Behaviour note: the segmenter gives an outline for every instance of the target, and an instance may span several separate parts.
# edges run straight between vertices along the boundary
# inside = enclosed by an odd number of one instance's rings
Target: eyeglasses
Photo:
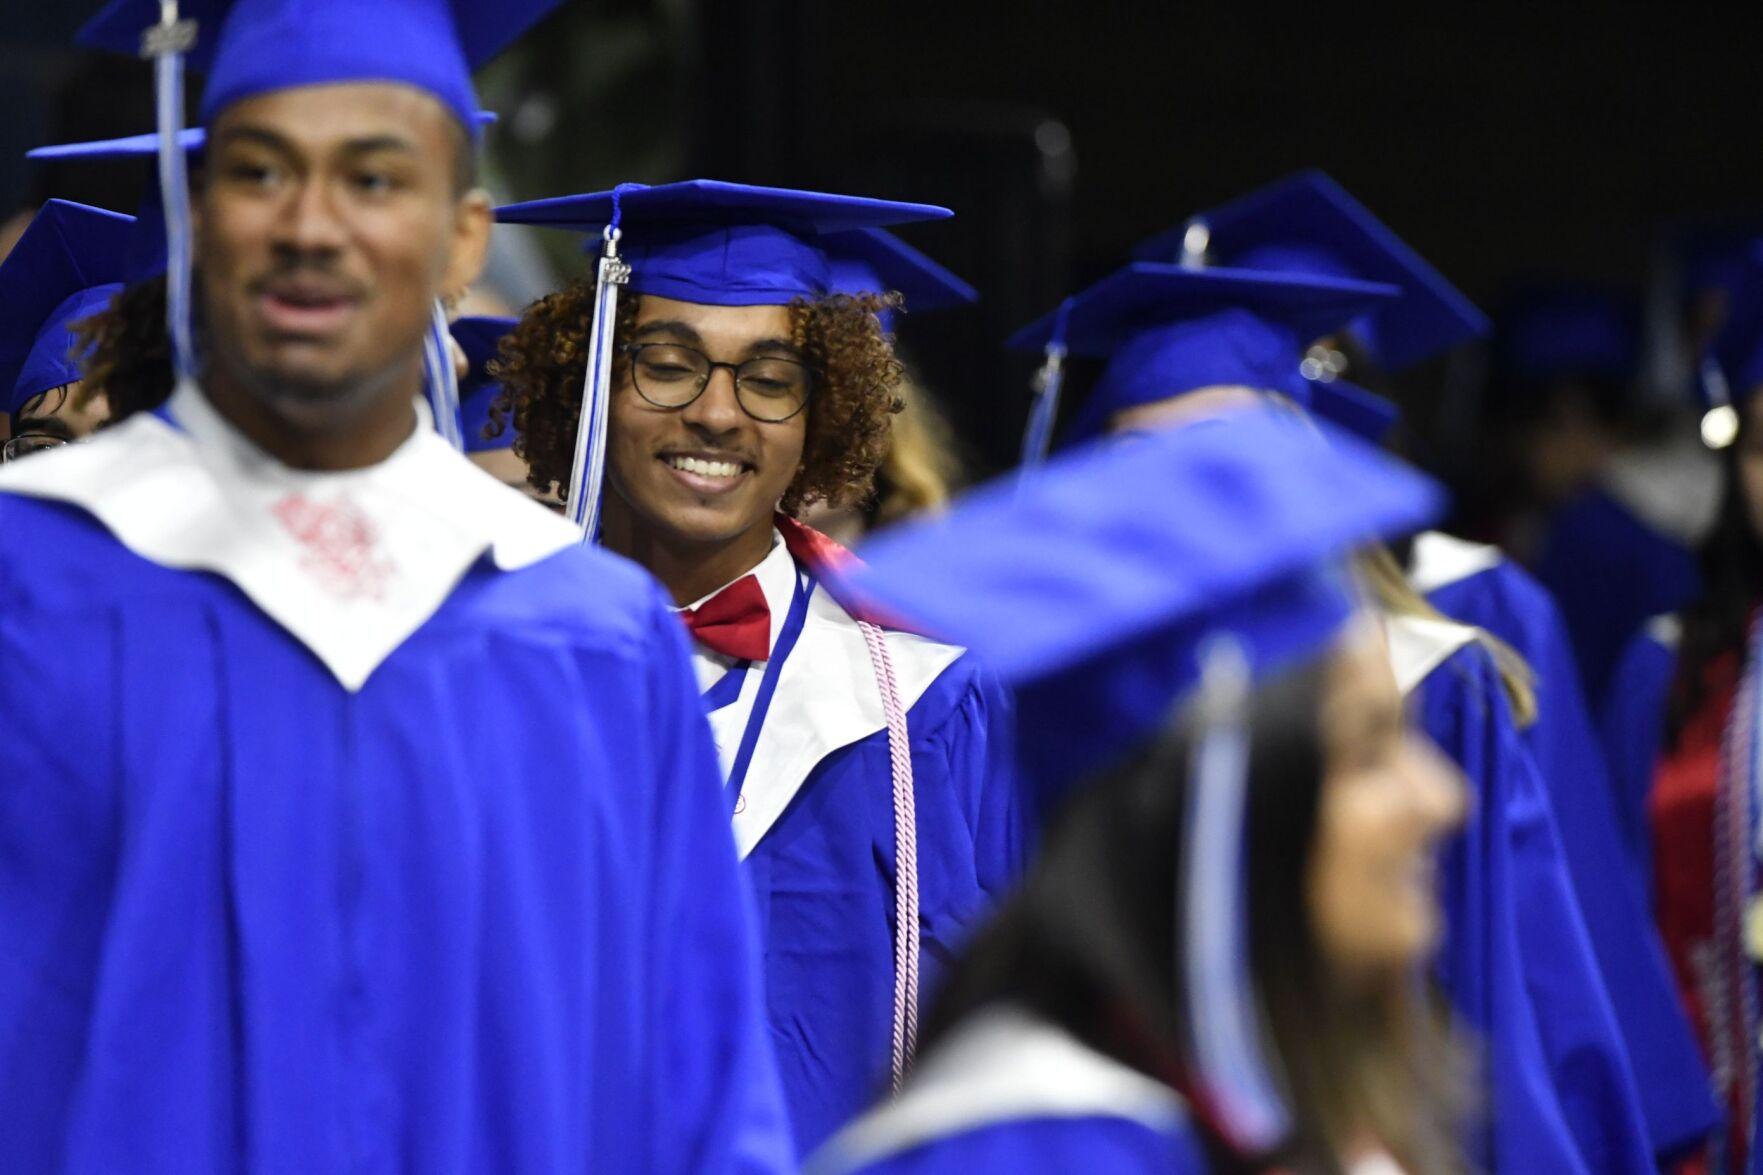
[[[682,409],[701,397],[716,369],[727,369],[733,378],[736,398],[742,410],[758,422],[777,423],[791,419],[807,406],[812,379],[810,366],[790,359],[763,357],[736,364],[716,362],[695,348],[666,342],[624,345],[622,352],[630,358],[633,386],[645,401],[664,409]]]
[[[0,447],[0,462],[9,462],[34,453],[63,445],[70,442],[66,438],[52,434],[27,432],[6,440]]]

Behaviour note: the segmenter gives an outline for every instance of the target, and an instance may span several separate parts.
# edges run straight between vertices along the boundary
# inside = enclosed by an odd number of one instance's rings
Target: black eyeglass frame
[[[736,402],[750,418],[761,423],[784,423],[798,416],[810,405],[815,387],[815,368],[802,360],[775,356],[762,356],[747,360],[739,364],[715,361],[698,348],[680,343],[654,341],[623,344],[618,350],[631,363],[631,385],[647,404],[666,410],[680,410],[688,407],[703,395],[718,368],[728,370],[734,385]],[[636,358],[644,349],[666,347],[690,353],[702,359],[707,366],[693,396],[680,403],[670,404],[658,402],[645,392],[636,373]],[[801,403],[784,417],[767,417],[755,413],[746,403],[741,393],[741,369],[752,363],[788,363],[802,369],[804,376],[804,392]]]

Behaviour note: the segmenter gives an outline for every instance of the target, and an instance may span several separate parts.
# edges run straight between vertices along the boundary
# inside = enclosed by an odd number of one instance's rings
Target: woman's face
[[[1735,456],[1738,475],[1744,495],[1748,518],[1754,535],[1763,541],[1763,393],[1751,395],[1744,409],[1745,419]]]
[[[1442,919],[1436,894],[1436,845],[1463,819],[1466,792],[1456,771],[1425,738],[1409,728],[1379,627],[1369,620],[1359,621],[1332,661],[1320,717],[1325,766],[1307,887],[1311,918],[1323,955],[1348,982],[1370,981],[1410,967],[1428,955],[1439,937]]]
[[[1116,435],[1162,431],[1266,403],[1268,397],[1252,388],[1241,386],[1219,386],[1198,389],[1160,400],[1123,409],[1109,419],[1108,432]]]

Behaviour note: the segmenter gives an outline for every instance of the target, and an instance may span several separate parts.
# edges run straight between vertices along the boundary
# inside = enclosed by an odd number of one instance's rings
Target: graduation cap
[[[227,105],[259,94],[296,87],[348,81],[401,82],[438,98],[474,137],[480,124],[471,75],[551,10],[558,0],[179,0],[178,15],[196,25],[186,55],[190,67],[208,75],[199,116],[205,126]],[[141,50],[143,32],[161,21],[160,0],[113,0],[81,29],[77,39],[85,46],[135,55]]]
[[[499,340],[514,329],[519,320],[515,318],[485,316],[457,318],[450,326],[451,334],[468,358],[468,375],[459,383],[461,424],[464,449],[467,453],[508,449],[514,444],[515,431],[509,422],[497,436],[485,436],[486,427],[490,424],[490,408],[502,389],[490,376],[484,366],[496,356]]]
[[[130,284],[164,274],[167,268],[167,246],[163,203],[156,177],[144,188],[125,253],[121,281]],[[158,135],[148,133],[112,139],[38,147],[25,153],[28,159],[42,161],[136,159],[144,161],[157,157]],[[206,133],[197,127],[179,132],[176,141],[190,159],[200,156],[206,144]]]
[[[602,192],[551,198],[503,206],[496,211],[499,221],[571,230],[596,235],[602,243],[585,365],[583,403],[566,507],[590,543],[597,535],[604,462],[610,370],[618,288],[700,304],[731,306],[780,305],[826,295],[833,287],[826,241],[830,234],[950,217],[949,209],[928,205],[707,180],[693,180],[654,186],[627,184]]]
[[[1042,800],[1060,796],[1157,735],[1227,648],[1225,683],[1260,680],[1316,655],[1337,638],[1354,607],[1354,594],[1338,560],[1360,544],[1413,531],[1440,515],[1444,495],[1428,478],[1349,436],[1265,408],[1138,438],[1089,445],[1054,458],[1030,480],[993,482],[937,517],[889,530],[865,545],[864,562],[841,571],[841,590],[931,634],[968,647],[1016,691],[1019,768]],[[1196,761],[1187,866],[1200,871],[1186,882],[1188,958],[1212,963],[1187,979],[1200,1081],[1228,1136],[1246,1150],[1275,1145],[1285,1122],[1258,1036],[1246,967],[1239,859],[1213,850],[1240,847],[1246,764],[1213,752],[1246,745],[1227,718],[1207,728]]]
[[[1311,379],[1309,410],[1311,414],[1372,444],[1380,444],[1400,418],[1400,411],[1393,402],[1347,380],[1337,378],[1332,380]]]
[[[905,309],[911,312],[932,311],[976,303],[978,291],[942,265],[883,229],[859,229],[827,236],[822,242],[830,264],[830,290],[850,295],[898,292],[903,296]],[[892,311],[885,311],[881,314],[884,329],[892,329]]]
[[[1218,268],[1198,270],[1175,265],[1139,262],[1123,267],[1012,336],[1006,344],[1015,349],[1061,347],[1073,354],[1108,358],[1108,363],[1068,431],[1068,440],[1079,441],[1102,433],[1109,418],[1121,410],[1208,387],[1237,386],[1282,393],[1308,405],[1311,387],[1299,369],[1307,343],[1400,293],[1392,285],[1349,279]],[[1042,401],[1036,413],[1050,411]]]
[[[123,260],[134,218],[65,200],[50,199],[41,208],[0,266],[0,408],[14,416],[34,397],[82,378],[74,353],[76,342],[72,325],[104,309],[121,286]]]
[[[1763,386],[1763,243],[1745,252],[1729,273],[1728,301],[1725,321],[1702,359],[1700,385],[1706,410],[1700,428],[1705,445],[1716,450],[1730,446],[1739,432],[1741,411]]]
[[[1204,267],[1217,266],[1387,283],[1400,288],[1401,298],[1376,307],[1348,325],[1377,362],[1394,371],[1459,343],[1488,334],[1489,320],[1473,303],[1341,186],[1320,170],[1309,169],[1194,217],[1182,226],[1143,242],[1133,250],[1134,258]]]
[[[1494,349],[1495,368],[1509,381],[1534,386],[1572,378],[1590,378],[1626,383],[1636,376],[1640,353],[1640,312],[1632,301],[1608,291],[1582,286],[1539,286],[1519,292],[1500,309]]]

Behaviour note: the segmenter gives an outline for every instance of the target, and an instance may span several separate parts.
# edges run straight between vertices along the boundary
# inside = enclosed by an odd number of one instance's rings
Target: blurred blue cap
[[[1709,354],[1724,384],[1720,394],[1711,394],[1706,385],[1706,372],[1702,390],[1709,405],[1727,401],[1741,407],[1763,387],[1763,245],[1755,245],[1742,254],[1729,272],[1728,300],[1725,321],[1709,348]]]
[[[1577,286],[1538,286],[1521,292],[1503,306],[1498,317],[1494,353],[1496,370],[1506,378],[1517,383],[1542,384],[1576,378],[1591,378],[1626,383],[1636,376],[1640,359],[1641,318],[1637,304],[1612,292]]]
[[[611,191],[551,198],[503,206],[496,211],[499,221],[566,229],[592,234],[591,248],[597,249],[601,230],[616,218],[622,235],[621,254],[631,267],[630,291],[701,304],[737,306],[787,304],[797,298],[817,298],[835,290],[827,247],[834,233],[952,217],[948,208],[808,191],[761,187],[710,180],[693,180],[654,186],[625,185]]]
[[[1145,739],[1196,681],[1199,649],[1217,633],[1236,638],[1258,678],[1313,655],[1336,633],[1354,602],[1340,559],[1363,543],[1411,532],[1439,517],[1443,492],[1428,478],[1346,434],[1272,409],[1252,409],[1164,432],[1084,446],[1041,466],[1031,479],[1004,478],[970,494],[941,516],[884,532],[867,545],[844,585],[856,600],[936,636],[970,648],[1019,694],[1021,767],[1048,797]]]
[[[1152,238],[1134,248],[1135,259],[1389,283],[1399,288],[1402,296],[1370,310],[1349,324],[1349,328],[1379,364],[1395,371],[1459,343],[1488,334],[1489,320],[1472,302],[1335,181],[1319,170],[1309,169],[1196,216],[1179,228]]]
[[[127,284],[164,274],[167,266],[167,249],[162,203],[157,176],[155,172],[144,188],[124,257],[120,280]],[[27,152],[27,159],[42,161],[140,159],[144,165],[156,158],[158,141],[156,134],[149,133],[113,139],[44,146]],[[178,142],[188,156],[198,157],[206,146],[206,134],[199,128],[189,128],[179,133]]]
[[[46,201],[0,266],[0,392],[4,392],[3,410],[15,415],[27,402],[52,389],[81,379],[72,325],[104,309],[118,290],[133,217],[63,200]]]
[[[497,436],[486,436],[485,431],[490,422],[490,408],[502,389],[490,376],[484,366],[496,356],[498,341],[516,327],[519,320],[511,317],[480,316],[459,318],[450,325],[450,332],[467,357],[468,373],[459,385],[461,430],[466,453],[510,449],[515,441],[515,431],[510,420]]]
[[[1141,262],[1127,265],[1070,299],[1064,311],[1063,343],[1073,355],[1107,357],[1109,362],[1067,431],[1067,442],[1087,439],[1103,432],[1109,419],[1119,411],[1208,387],[1233,386],[1279,392],[1307,405],[1311,387],[1299,371],[1306,343],[1337,328],[1372,306],[1398,295],[1394,286],[1355,280],[1226,269],[1197,269]],[[1055,311],[1019,330],[1006,344],[1018,350],[1044,347],[1057,333],[1061,312]]]
[[[1381,444],[1400,419],[1400,411],[1393,402],[1347,380],[1337,378],[1332,380],[1310,380],[1309,410],[1311,414],[1372,444]]]
[[[228,105],[260,94],[302,86],[358,81],[403,83],[431,94],[450,110],[470,135],[478,135],[477,103],[470,75],[553,9],[560,0],[180,0],[179,16],[196,22],[196,42],[186,56],[191,68],[207,73],[199,119],[206,125]],[[85,46],[137,55],[143,32],[160,21],[160,0],[113,0],[79,30],[78,41]]]

